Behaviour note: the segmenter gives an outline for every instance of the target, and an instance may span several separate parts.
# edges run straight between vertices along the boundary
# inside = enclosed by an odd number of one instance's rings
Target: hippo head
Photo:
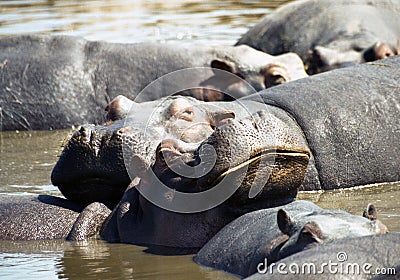
[[[175,139],[166,139],[161,142],[156,151],[156,159],[152,169],[155,175],[148,181],[142,181],[149,187],[156,186],[158,181],[177,191],[188,193],[204,192],[216,187],[226,189],[227,195],[225,205],[230,205],[238,212],[258,209],[262,207],[269,207],[283,204],[293,200],[304,177],[310,154],[308,147],[302,135],[291,131],[288,125],[275,116],[264,111],[260,111],[244,119],[226,118],[219,122],[217,129],[204,141],[199,144],[195,143],[190,145]]]
[[[364,212],[363,217],[352,215],[342,211],[335,211],[323,210],[324,214],[315,212],[297,216],[293,218],[284,210],[280,209],[277,214],[277,220],[278,226],[282,233],[288,236],[288,240],[276,247],[279,252],[274,252],[279,260],[300,251],[311,248],[320,244],[343,238],[349,238],[353,237],[388,233],[387,227],[378,220],[375,207],[370,203]]]
[[[292,53],[288,53],[276,56],[273,56],[244,45],[236,46],[228,52],[220,54],[211,61],[209,65],[213,72],[211,76],[199,83],[198,87],[178,93],[180,94],[192,96],[200,100],[209,101],[229,101],[278,85],[291,81],[307,77],[308,76],[304,69],[304,65],[300,57],[296,54]]]
[[[107,106],[108,116],[110,120],[106,125],[85,125],[79,128],[70,138],[52,172],[51,179],[53,184],[58,187],[66,198],[86,204],[96,201],[104,202],[111,207],[119,201],[131,180],[125,166],[124,153],[132,155],[130,163],[136,170],[140,170],[151,164],[154,159],[154,152],[158,144],[166,135],[187,142],[198,142],[207,138],[215,129],[220,120],[234,117],[233,112],[227,110],[208,112],[195,105],[200,102],[190,97],[171,97],[152,102],[136,103],[120,95]]]
[[[320,46],[315,46],[309,53],[306,63],[309,74],[315,74],[338,68],[347,67],[359,63],[369,62],[400,54],[400,50],[398,46],[394,46],[382,42],[378,42],[366,48],[352,46],[348,49],[344,50],[335,46],[330,47]]]
[[[275,115],[260,111],[248,117],[242,118],[224,118],[218,124],[214,132],[206,139],[199,143],[188,143],[178,139],[165,139],[157,146],[154,164],[138,173],[133,185],[125,194],[114,213],[118,231],[118,237],[107,238],[110,227],[101,235],[106,239],[138,244],[174,247],[201,247],[225,225],[245,213],[258,209],[286,204],[294,199],[306,173],[310,152],[303,135],[292,131],[288,124]]]

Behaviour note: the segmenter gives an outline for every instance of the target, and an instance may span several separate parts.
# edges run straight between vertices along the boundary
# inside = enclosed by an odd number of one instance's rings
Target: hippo
[[[268,268],[264,265],[269,263],[265,260],[259,264],[259,271],[246,279],[252,280],[263,279],[300,279],[298,278],[310,279],[398,279],[400,271],[399,253],[400,247],[400,233],[396,232],[382,235],[377,235],[347,238],[338,240],[297,253],[272,264]]]
[[[331,210],[323,209],[310,202],[298,200],[283,206],[255,211],[241,216],[226,226],[204,245],[193,260],[199,264],[217,268],[244,277],[256,273],[258,265],[266,258],[270,264],[296,253],[305,250],[341,239],[347,239],[353,237],[388,233],[387,228],[377,218],[375,206],[369,204],[362,217],[353,215],[340,210]]]
[[[31,195],[8,195],[2,194],[0,197],[0,240],[32,240],[55,239],[61,239],[68,238],[69,234],[77,235],[78,231],[73,229],[74,225],[78,226],[77,220],[80,214],[84,212],[88,222],[84,227],[81,225],[79,233],[83,235],[87,238],[94,235],[99,231],[98,227],[111,211],[101,204],[94,204],[87,207],[83,205],[58,197],[46,195],[41,195],[37,196]]]
[[[237,47],[229,46],[187,46],[149,43],[121,44],[86,40],[80,37],[66,36],[50,36],[26,35],[3,38],[0,39],[0,113],[0,130],[22,130],[59,129],[87,123],[99,124],[106,121],[101,113],[106,105],[118,95],[124,95],[137,101],[146,101],[155,100],[166,95],[171,95],[175,92],[152,91],[137,96],[149,84],[161,76],[175,71],[193,67],[208,67],[196,75],[182,76],[185,80],[190,80],[193,87],[201,85],[209,90],[187,90],[185,95],[191,95],[204,100],[217,100],[225,98],[237,98],[267,87],[307,76],[301,59],[295,54],[287,54],[274,57],[246,46]],[[219,76],[215,73],[232,73],[228,78]],[[222,90],[232,96],[222,94]]]
[[[220,123],[227,119],[235,117],[235,113],[220,106],[211,109],[211,102],[208,110],[202,107],[205,103],[190,97],[181,97],[175,96],[163,98],[158,100],[140,103],[134,102],[122,96],[118,96],[107,106],[109,121],[106,125],[83,125],[70,138],[52,172],[51,177],[52,183],[59,188],[62,194],[68,199],[82,203],[101,202],[113,208],[120,200],[131,180],[130,175],[134,177],[154,162],[157,145],[166,137],[182,140],[183,143],[199,143],[208,137]],[[129,163],[132,168],[130,168],[131,174],[127,173],[125,163]],[[255,106],[261,108],[260,103],[252,102]]]
[[[194,151],[186,149],[187,145],[176,139],[165,139],[158,145],[154,164],[135,178],[108,220],[100,233],[102,238],[108,241],[130,243],[149,246],[155,252],[159,251],[153,247],[181,248],[192,249],[196,251],[200,248],[227,223],[244,214],[259,209],[286,204],[295,198],[307,168],[309,152],[301,135],[292,134],[291,127],[286,125],[290,124],[284,115],[282,119],[278,115],[267,118],[265,112],[259,111],[249,118],[237,119],[229,118],[224,125],[220,126]],[[212,146],[217,156],[211,171],[203,176],[194,176],[199,170],[189,168],[194,174],[188,172],[187,177],[181,176],[186,166],[195,167],[208,162],[208,147]],[[248,141],[254,145],[251,151],[241,150],[233,156],[225,149],[227,143],[235,144],[235,137],[225,138],[229,135],[241,136],[241,134],[249,136]],[[259,129],[278,131],[277,138],[262,137],[257,133]],[[248,194],[256,183],[262,184],[262,188],[257,191],[252,198]],[[275,160],[273,166],[265,159],[272,156]],[[201,192],[204,196],[199,198],[189,195]],[[192,198],[182,199],[178,196],[186,194]],[[206,195],[207,191],[216,188],[220,189]],[[228,198],[219,204],[219,197]],[[160,190],[161,186],[168,187]],[[278,149],[273,145],[278,145]]]
[[[227,166],[237,161],[233,158],[227,158],[229,153],[239,148],[250,151],[255,149],[268,135],[282,141],[275,147],[302,170],[304,161],[308,161],[307,172],[300,185],[285,186],[290,178],[281,177],[283,185],[294,195],[298,186],[300,190],[326,190],[352,187],[378,183],[400,181],[400,175],[397,168],[397,155],[400,151],[397,140],[400,132],[400,122],[396,116],[398,112],[399,71],[400,57],[394,57],[380,61],[332,71],[268,89],[258,94],[243,98],[234,102],[221,102],[217,105],[234,112],[240,105],[251,102],[246,108],[255,108],[252,113],[254,117],[242,122],[240,118],[228,118],[221,130],[208,129],[211,134],[203,142],[185,146],[181,142],[173,141],[168,144],[174,158],[182,157],[183,163],[188,158],[195,158],[200,163],[199,150],[208,145],[220,149],[221,158],[216,159]],[[70,140],[53,171],[52,182],[62,190],[68,188],[70,193],[77,189],[75,197],[82,200],[81,191],[88,186],[86,179],[92,179],[93,185],[89,189],[96,190],[97,186],[105,185],[103,189],[110,188],[109,196],[117,189],[114,182],[120,185],[115,201],[119,201],[123,192],[131,180],[138,176],[138,173],[128,174],[123,158],[121,139],[116,150],[108,149],[109,142],[119,137],[130,139],[129,133],[121,133],[119,125],[106,128],[102,126],[85,127],[94,146],[87,145],[87,137],[79,133]],[[156,156],[153,152],[148,153],[144,148],[144,155],[132,156],[136,170],[144,170],[153,163]],[[184,183],[193,180],[170,172],[172,177],[177,182],[182,182],[182,186],[176,183],[173,188],[185,189]],[[264,124],[271,121],[277,125],[274,132],[268,126],[264,132],[259,126],[260,118]],[[224,130],[229,131],[231,125],[233,130],[232,135],[224,134],[227,144],[224,148],[219,134]],[[288,162],[282,165],[282,175],[287,167],[292,165]],[[298,174],[289,173],[297,183]],[[153,159],[149,161],[142,161],[149,154]],[[261,139],[259,143],[252,142],[257,136]],[[168,134],[156,141],[167,140]],[[97,155],[94,163],[90,153]],[[216,175],[220,171],[217,165],[214,170]],[[248,162],[238,155],[238,161]],[[101,176],[104,170],[108,170],[107,176]],[[250,134],[256,135],[247,137],[246,128]],[[112,158],[112,166],[106,164]],[[81,170],[85,170],[83,176],[79,176]],[[265,184],[261,183],[258,187],[262,189]],[[87,174],[93,174],[92,178],[87,178]],[[210,176],[215,173],[210,169]],[[238,143],[236,148],[232,143]],[[157,144],[152,144],[153,150]],[[82,153],[82,147],[87,150]],[[240,133],[236,132],[238,126]],[[90,191],[88,197],[94,192]],[[255,112],[261,110],[265,112]]]
[[[308,74],[314,74],[333,69],[344,67],[358,63],[368,62],[399,54],[400,42],[400,2],[395,0],[342,0],[338,1],[322,0],[302,0],[284,5],[272,13],[266,16],[239,39],[236,45],[247,45],[274,55],[287,52],[294,52],[300,55],[306,65]]]

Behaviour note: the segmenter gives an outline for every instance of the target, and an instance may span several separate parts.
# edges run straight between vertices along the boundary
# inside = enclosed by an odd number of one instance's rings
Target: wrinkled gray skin
[[[108,115],[113,121],[109,122],[109,126],[83,126],[71,137],[52,172],[52,183],[69,199],[83,203],[98,202],[117,204],[131,179],[141,175],[155,161],[157,145],[164,139],[178,140],[163,148],[165,156],[189,158],[199,162],[190,164],[198,165],[201,160],[201,154],[193,155],[205,145],[209,144],[217,149],[219,156],[213,171],[195,182],[202,190],[231,166],[235,166],[262,152],[266,146],[286,151],[294,152],[293,157],[299,156],[299,161],[293,161],[298,174],[304,174],[304,166],[308,161],[308,150],[303,135],[295,123],[283,112],[271,109],[272,114],[260,116],[256,114],[252,120],[240,121],[244,117],[250,117],[252,113],[264,108],[264,104],[251,101],[244,104],[233,102],[204,103],[191,98],[173,97],[139,104],[129,101],[130,106],[126,106],[128,101],[125,97],[119,97],[108,105]],[[229,158],[228,143],[237,143],[235,137],[250,134],[244,141],[255,144],[248,151],[249,145],[245,145],[242,151],[235,149],[240,156]],[[283,178],[281,186],[286,186],[285,190],[291,189],[287,196],[295,195],[298,185],[303,178],[299,175]],[[183,178],[182,182],[171,183],[171,187],[177,189],[185,189],[185,184],[193,184]],[[172,171],[170,175],[167,171],[162,179],[166,181],[177,177]],[[263,126],[267,132],[260,138],[258,132]],[[261,123],[256,129],[251,121],[257,121]],[[298,183],[290,187],[288,179]],[[282,168],[288,161],[282,158],[281,164]],[[230,132],[233,139],[225,138]],[[132,112],[126,117],[126,110]],[[118,120],[122,115],[127,118]],[[246,111],[246,107],[253,111]],[[234,114],[230,108],[235,109]],[[251,132],[247,127],[255,131]],[[246,142],[240,142],[239,146]]]
[[[155,151],[159,143],[166,138],[178,139],[186,143],[200,143],[204,140],[215,130],[219,123],[225,119],[234,117],[232,111],[210,104],[215,109],[209,110],[201,107],[204,103],[190,97],[170,97],[151,102],[135,103],[121,96],[113,100],[107,108],[111,121],[104,126],[85,125],[74,133],[66,145],[51,175],[52,183],[57,186],[66,198],[86,204],[97,201],[105,203],[111,207],[118,203],[131,180],[153,163],[155,159]],[[258,107],[262,107],[260,103],[253,103]],[[127,106],[125,101],[130,101]],[[127,174],[127,168],[131,173]],[[122,99],[125,104],[121,104]]]
[[[296,1],[285,5],[263,18],[261,22],[253,27],[238,41],[237,45],[245,44],[271,54],[277,54],[289,52],[294,52],[300,55],[308,69],[308,73],[313,74],[358,63],[366,62],[384,58],[388,56],[399,54],[400,42],[400,2],[396,0],[342,0],[338,1],[322,0],[309,0],[305,1]]]
[[[400,175],[398,168],[398,155],[400,151],[400,147],[397,140],[400,136],[400,119],[396,116],[400,115],[400,89],[400,56],[395,56],[384,60],[332,71],[263,91],[260,95],[244,98],[257,100],[261,97],[265,104],[279,108],[287,112],[299,125],[305,136],[315,162],[311,162],[302,188],[306,190],[322,190],[343,188],[378,183],[400,181]]]
[[[399,113],[399,91],[400,57],[394,57],[383,61],[338,70],[272,88],[247,98],[259,101],[261,97],[266,106],[266,110],[270,112],[271,119],[277,118],[281,120],[281,129],[289,128],[290,133],[296,138],[304,136],[311,153],[310,161],[305,179],[302,184],[302,190],[313,190],[345,188],[375,183],[400,181],[397,165],[400,149],[397,140],[400,136],[400,120],[396,117]],[[115,147],[117,151],[106,148],[113,144],[111,135],[118,136],[117,130],[99,126],[89,128],[96,132],[92,138],[92,146],[85,144],[85,137],[73,137],[70,142],[76,142],[77,146],[72,146],[64,151],[53,173],[53,182],[62,189],[64,185],[71,185],[72,189],[79,185],[84,188],[88,185],[84,182],[87,171],[79,178],[76,164],[87,164],[83,169],[92,170],[97,181],[93,186],[104,184],[102,174],[109,169],[109,179],[116,182],[123,179],[124,183],[119,185],[120,191],[116,197],[118,201],[125,187],[136,174],[130,179],[125,169],[121,154],[121,144],[117,141]],[[243,124],[243,134],[231,134],[239,148],[245,143],[250,143],[251,137],[247,138],[245,131],[247,126],[252,130],[253,124]],[[82,146],[85,151],[98,151],[101,157],[93,157],[82,151]],[[102,163],[103,158],[113,158],[112,166],[107,167],[107,163]],[[235,111],[238,103],[228,103],[226,108]],[[220,145],[221,151],[228,151],[231,147]],[[228,164],[233,161],[222,157],[221,162]],[[305,149],[301,144],[297,150]],[[193,151],[187,151],[182,154],[192,153],[193,158]],[[91,164],[93,158],[97,164]],[[104,133],[107,129],[112,134]],[[114,171],[119,176],[112,176]],[[169,137],[161,137],[160,141]],[[123,112],[115,115],[125,115]],[[151,165],[152,161],[145,165]],[[149,155],[155,156],[153,152]],[[155,149],[155,145],[150,145]],[[73,160],[73,164],[68,163]]]
[[[67,36],[46,36],[28,35],[0,38],[0,45],[0,130],[59,129],[87,123],[101,123],[105,121],[101,113],[109,102],[118,95],[122,94],[133,99],[149,84],[161,76],[177,70],[193,67],[213,67],[228,71],[247,80],[256,91],[273,85],[307,76],[300,58],[295,54],[286,54],[278,57],[274,57],[248,47],[216,46],[181,46],[165,44],[144,43],[134,44],[119,44],[84,40],[83,38]],[[210,89],[189,91],[185,93],[206,100],[219,100],[225,98],[220,92],[212,89],[224,90],[236,98],[255,92],[242,81],[224,79],[223,85],[219,79],[213,78],[213,71],[205,69],[200,75],[178,75],[185,81],[190,81],[191,87],[202,85]],[[159,89],[140,96],[137,101],[155,100],[166,95],[171,95],[175,92],[165,92]]]
[[[251,211],[284,204],[293,200],[302,181],[308,162],[308,153],[302,135],[294,135],[288,124],[288,119],[279,111],[275,111],[275,115],[268,115],[262,111],[249,118],[245,118],[241,120],[229,119],[225,125],[219,127],[194,151],[186,150],[184,145],[178,141],[170,139],[163,140],[157,148],[155,161],[152,168],[140,175],[140,180],[134,180],[131,186],[125,193],[121,201],[114,211],[101,234],[102,238],[112,242],[123,242],[152,246],[156,245],[177,248],[191,248],[197,250],[224,226],[237,217]],[[205,191],[214,187],[217,183],[221,182],[222,189],[228,189],[232,186],[239,187],[231,196],[221,204],[209,210],[195,213],[179,213],[163,209],[149,201],[141,194],[154,192],[173,205],[176,201],[157,189],[160,182],[173,190],[188,193]],[[202,147],[210,144],[214,149],[217,156],[215,164],[211,171],[204,176],[194,177],[183,177],[172,170],[183,170],[185,166],[195,167],[208,160],[208,155]],[[252,187],[253,182],[261,185],[259,192],[253,197],[249,198],[249,191]],[[271,163],[257,160],[245,163],[252,159],[268,157],[274,154],[276,161]],[[234,157],[226,148],[229,143],[239,152]],[[247,142],[236,143],[243,136],[248,136]],[[248,170],[235,168],[244,163]],[[270,138],[274,131],[278,132],[275,139]],[[262,130],[270,132],[263,135],[258,134]],[[270,173],[267,181],[266,173]],[[251,147],[251,152],[245,149]],[[149,175],[154,173],[157,177]],[[206,205],[208,201],[202,201]]]
[[[79,213],[83,209],[83,205],[78,204],[61,198],[44,195],[36,196],[4,195],[0,195],[0,239],[17,240],[29,240],[46,239],[65,238],[68,234]],[[57,217],[57,223],[55,223],[54,217]]]
[[[156,160],[152,168],[163,183],[175,189],[190,192],[212,188],[219,176],[231,166],[235,166],[243,160],[240,156],[242,149],[247,146],[254,151],[266,149],[269,137],[274,134],[282,141],[280,145],[287,151],[307,151],[307,143],[312,153],[306,176],[301,188],[310,190],[341,188],[382,182],[399,181],[398,165],[400,121],[397,117],[399,113],[398,103],[400,83],[398,79],[399,73],[400,57],[393,57],[376,63],[366,64],[334,71],[270,89],[260,93],[262,99],[265,103],[270,114],[258,113],[251,119],[236,120],[231,118],[218,128],[194,151],[183,147],[179,141],[165,139],[159,146],[159,151],[167,151],[162,158],[156,150]],[[252,171],[261,171],[250,164],[248,177],[241,181],[242,187],[224,204],[244,213],[247,205],[251,205],[250,210],[257,210],[257,199],[273,194],[277,195],[274,199],[288,199],[295,194],[300,183],[299,176],[303,176],[301,164],[295,168],[290,164],[300,163],[299,157],[278,157],[273,180],[259,186],[262,191],[254,200],[247,198],[250,184]],[[110,240],[119,240],[123,242],[138,242],[147,243],[146,240],[135,240],[135,235],[129,233],[137,231],[138,219],[122,219],[126,217],[135,217],[136,207],[142,207],[145,203],[135,203],[140,197],[134,190],[126,195],[125,203],[116,210],[111,228]],[[148,243],[169,246],[190,245],[188,239],[178,240],[183,235],[179,226],[175,228],[172,219],[159,220],[164,216],[155,207],[149,204],[143,212],[149,215],[150,224],[144,224],[145,234],[159,226],[167,225],[172,228],[169,235],[160,236],[162,231],[153,231],[155,235],[148,239]],[[210,173],[196,180],[175,174],[169,167],[179,166],[185,163],[192,166],[198,164],[201,148],[205,143],[210,144],[217,152],[217,161]],[[207,240],[206,236],[207,230],[194,237],[192,232],[199,232],[198,228],[186,233],[197,242],[196,247]],[[152,181],[144,172],[139,177],[143,178],[138,184],[151,185]],[[239,156],[230,157],[230,148],[239,151]],[[162,160],[172,158],[172,164],[166,167]],[[118,228],[118,218],[122,225],[126,228],[120,232]],[[193,218],[192,225],[200,222]],[[99,141],[106,147],[107,141]],[[147,167],[139,162],[139,166]],[[257,97],[252,95],[249,99]],[[171,213],[172,217],[177,214]]]
[[[36,196],[32,195],[6,195],[4,194],[0,196],[0,240],[36,240],[55,239],[82,240],[96,235],[99,231],[102,223],[111,212],[107,207],[100,203],[93,203],[86,207],[81,204],[55,196],[43,195]],[[86,217],[83,220],[82,216]]]
[[[256,273],[258,264],[267,258],[269,264],[296,253],[305,250],[341,239],[387,233],[387,228],[377,219],[374,205],[368,205],[364,217],[352,215],[344,211],[323,209],[307,201],[296,201],[281,207],[260,210],[245,214],[226,226],[213,237],[198,253],[194,259],[197,263],[226,271],[244,277]]]
[[[383,235],[365,236],[339,240],[306,250],[281,260],[274,265],[272,272],[271,274],[269,269],[265,274],[261,274],[257,273],[246,279],[252,280],[263,279],[361,279],[399,279],[400,271],[400,263],[399,259],[400,245],[400,233],[389,233]],[[311,273],[293,275],[289,271],[290,264],[297,264],[301,272],[301,267],[306,264],[315,264],[315,271],[312,267]],[[395,268],[396,275],[374,275],[375,271],[383,268],[389,274],[387,268]],[[340,262],[337,256],[339,252],[346,252],[348,261]],[[282,271],[288,272],[286,276],[276,270],[280,264]],[[364,268],[372,274],[362,273]],[[322,264],[329,264],[330,261],[333,265],[331,267]],[[342,266],[344,273],[337,272],[333,273],[340,270]],[[323,270],[324,268],[324,273],[312,273]],[[353,266],[360,270],[351,270],[354,269],[352,264],[357,264]],[[346,267],[349,269],[350,273],[346,273]],[[286,267],[282,269],[282,264],[286,264]],[[264,265],[259,268],[264,269]],[[368,264],[372,265],[369,268]],[[305,270],[308,271],[308,266]],[[358,275],[357,271],[361,272]],[[329,272],[331,268],[332,273]]]

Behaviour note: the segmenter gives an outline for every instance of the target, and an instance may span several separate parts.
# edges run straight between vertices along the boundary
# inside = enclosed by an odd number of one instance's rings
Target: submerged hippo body
[[[386,233],[388,229],[376,219],[376,212],[373,205],[369,205],[363,217],[352,215],[344,211],[323,209],[308,201],[296,201],[283,206],[251,212],[240,217],[226,226],[211,239],[198,253],[195,258],[196,263],[209,266],[242,276],[248,276],[257,272],[257,266],[267,258],[270,264],[295,253],[341,239]]]
[[[251,280],[266,279],[305,279],[391,279],[399,279],[400,273],[400,263],[399,259],[400,255],[400,233],[396,232],[382,235],[367,236],[342,239],[307,250],[298,253],[283,259],[270,266],[270,269],[266,268],[264,264],[271,264],[264,260],[260,264],[260,273],[256,273],[247,279]]]
[[[204,46],[192,46],[188,47],[165,44],[144,43],[132,44],[124,44],[90,41],[78,37],[64,36],[41,36],[29,35],[3,38],[0,41],[0,118],[1,130],[52,129],[64,128],[85,123],[100,123],[104,121],[102,113],[107,103],[118,95],[122,94],[133,99],[148,85],[163,75],[182,69],[194,67],[213,67],[228,71],[247,80],[256,91],[275,84],[308,76],[305,72],[300,58],[295,53],[274,57],[247,47],[218,46],[214,47]],[[230,92],[235,98],[248,94],[249,88],[236,81],[222,85],[212,79],[213,73],[210,69],[203,70],[200,74],[183,77],[191,81],[192,88],[203,82],[204,86]],[[147,92],[139,97],[138,101],[154,100],[166,95],[171,95],[176,92],[165,92],[157,87],[157,91]],[[208,100],[223,98],[215,91],[197,91],[193,95]]]
[[[55,196],[43,195],[36,196],[32,195],[0,195],[0,240],[45,240],[54,239],[83,240],[98,234],[100,227],[105,219],[112,212],[105,205],[98,203],[93,203],[86,207],[81,204]],[[81,219],[83,215],[86,219]]]
[[[71,229],[83,206],[73,202],[61,198],[44,195],[36,196],[6,195],[0,195],[0,240],[27,240],[50,239],[66,238]]]
[[[391,55],[399,54],[400,22],[400,2],[395,0],[375,0],[371,1],[365,0],[354,0],[350,1],[344,0],[336,1],[322,0],[308,0],[306,1],[296,1],[283,6],[273,13],[268,15],[259,23],[252,28],[239,40],[237,44],[245,44],[272,54],[278,54],[288,52],[294,52],[300,55],[308,68],[308,72],[312,74],[340,67],[344,67],[352,64],[381,59]]]

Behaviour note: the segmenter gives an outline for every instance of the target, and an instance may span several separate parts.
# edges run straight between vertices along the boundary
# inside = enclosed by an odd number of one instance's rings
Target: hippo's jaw
[[[233,183],[239,187],[236,191],[227,201],[227,205],[240,206],[237,210],[240,212],[246,212],[264,207],[272,207],[286,203],[294,199],[297,194],[299,187],[304,179],[310,155],[307,151],[271,150],[266,150],[253,156],[242,163],[223,171],[209,186],[213,187],[225,179],[230,176],[227,183]]]
[[[253,210],[280,205],[287,203],[294,199],[305,175],[310,155],[309,150],[299,149],[275,149],[267,146],[259,150],[248,157],[229,165],[223,160],[216,164],[212,170],[201,177],[189,176],[184,176],[180,171],[200,165],[202,161],[210,162],[206,155],[199,156],[199,150],[182,152],[182,148],[179,143],[166,140],[161,143],[156,152],[156,160],[153,170],[159,180],[164,184],[174,190],[187,193],[198,193],[208,191],[212,189],[219,190],[217,195],[224,195],[225,199],[224,205],[239,215]],[[141,183],[148,188],[157,184],[157,181],[145,180]]]

